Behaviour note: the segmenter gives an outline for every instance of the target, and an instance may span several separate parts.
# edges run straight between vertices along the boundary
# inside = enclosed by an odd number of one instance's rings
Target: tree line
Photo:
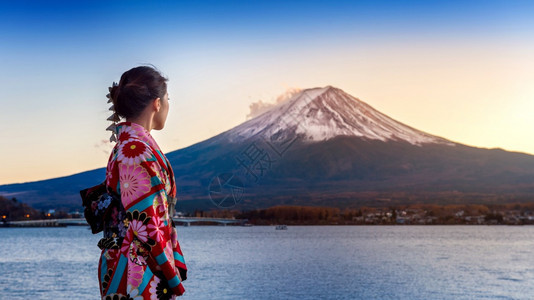
[[[14,221],[23,220],[37,219],[41,219],[46,215],[40,211],[33,208],[27,204],[19,202],[16,198],[9,199],[3,196],[0,196],[0,222]]]

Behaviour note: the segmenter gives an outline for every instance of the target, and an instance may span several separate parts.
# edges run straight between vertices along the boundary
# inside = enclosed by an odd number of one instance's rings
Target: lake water
[[[194,226],[178,228],[179,237],[189,270],[188,280],[184,282],[186,293],[181,299],[534,299],[534,226],[513,227],[509,226],[289,226],[287,230],[277,230],[273,227],[247,227]],[[96,246],[99,236],[93,236],[86,227],[69,227],[65,228],[0,228],[0,299],[98,299],[97,264],[100,251]]]

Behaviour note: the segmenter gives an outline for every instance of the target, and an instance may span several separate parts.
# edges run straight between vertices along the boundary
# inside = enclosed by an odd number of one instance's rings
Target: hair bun
[[[134,118],[141,114],[143,110],[147,107],[150,102],[156,98],[163,98],[167,91],[166,78],[161,75],[156,69],[148,66],[140,66],[129,70],[123,73],[118,84],[114,84],[110,89],[110,96],[114,105],[114,109],[117,115],[123,118]]]

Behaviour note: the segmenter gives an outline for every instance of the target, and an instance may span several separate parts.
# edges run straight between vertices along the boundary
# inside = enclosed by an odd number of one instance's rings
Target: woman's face
[[[159,130],[163,129],[166,121],[169,109],[168,93],[166,93],[163,98],[160,98],[160,107],[159,111],[155,113],[154,120],[154,128],[155,130]]]

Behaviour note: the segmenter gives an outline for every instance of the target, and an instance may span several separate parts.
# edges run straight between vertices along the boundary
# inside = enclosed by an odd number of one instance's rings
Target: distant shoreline
[[[198,226],[218,224],[228,226],[268,226],[285,225],[289,226],[300,225],[354,225],[358,226],[379,225],[518,225],[534,225],[534,203],[513,203],[509,204],[494,204],[490,205],[474,204],[441,205],[433,204],[420,204],[385,207],[365,207],[340,209],[335,207],[303,206],[284,205],[246,211],[213,209],[209,211],[196,211],[192,213],[178,213],[172,218],[177,226]],[[61,212],[36,215],[27,214],[11,220],[6,213],[0,221],[0,226],[49,227],[76,225],[88,225],[79,212],[75,215]],[[36,220],[31,218],[40,218]]]

